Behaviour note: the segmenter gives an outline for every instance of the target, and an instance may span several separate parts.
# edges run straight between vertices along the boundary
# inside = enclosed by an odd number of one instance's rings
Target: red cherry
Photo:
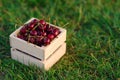
[[[41,30],[45,30],[46,29],[46,25],[40,25],[37,27]]]
[[[53,32],[53,28],[52,27],[48,27],[50,28],[46,28],[48,29],[46,30],[48,34]]]
[[[43,42],[43,37],[41,36],[42,37],[37,37],[36,40],[36,44],[40,46],[43,44],[42,40]]]
[[[35,24],[39,21],[37,19],[33,19],[31,23]]]
[[[31,32],[30,30],[30,35],[35,36],[37,35],[37,31],[36,30],[32,30]]]
[[[41,43],[41,42],[43,38],[41,37],[37,37],[36,40],[37,43]]]
[[[26,29],[27,31],[28,29],[28,24],[24,24],[24,26]]]
[[[46,23],[44,20],[40,20],[39,22],[41,25],[45,25]]]
[[[46,37],[43,39],[43,42],[45,46],[49,44],[50,44],[50,39]]]
[[[28,27],[31,31],[37,24],[38,20],[36,19],[32,20],[28,25]]]
[[[22,34],[25,34],[27,31],[28,30],[24,27],[23,26],[20,30],[21,35]]]
[[[35,26],[35,24],[33,23],[29,23],[28,26],[28,27],[31,31]]]
[[[54,39],[54,35],[52,34],[48,34],[47,38],[48,37],[51,41],[52,40]]]
[[[49,29],[51,26],[48,24],[46,24],[46,29]]]
[[[46,27],[49,28],[51,26],[48,24],[46,24]]]
[[[18,36],[17,34],[17,37],[24,40],[24,36],[19,34]]]
[[[41,30],[45,30],[46,28],[46,22],[43,20],[41,20],[39,21],[40,25],[37,27]]]
[[[56,36],[60,33],[59,29],[54,29],[53,32],[54,36]]]
[[[28,33],[25,33],[24,35],[25,37],[28,36]]]
[[[45,32],[41,32],[39,33],[43,36],[46,36],[48,34]]]
[[[41,36],[41,31],[39,30],[37,30],[37,35],[40,36]]]
[[[29,40],[30,43],[35,43],[35,38],[34,37],[30,37]]]

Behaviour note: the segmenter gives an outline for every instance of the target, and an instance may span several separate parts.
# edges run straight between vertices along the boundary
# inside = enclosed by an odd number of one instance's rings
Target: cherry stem
[[[26,42],[29,42],[30,38],[30,33],[28,36],[28,41]]]
[[[35,26],[32,30],[34,30],[38,27],[39,23],[36,25]]]

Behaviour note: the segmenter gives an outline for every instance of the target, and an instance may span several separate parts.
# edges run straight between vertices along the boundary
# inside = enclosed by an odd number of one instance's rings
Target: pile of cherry
[[[20,30],[20,31],[17,35],[17,37],[24,40],[37,45],[40,46],[45,46],[49,44],[50,44],[50,43],[53,39],[57,37],[57,36],[60,32],[61,31],[57,28],[48,24],[43,20],[33,19],[35,20],[33,20],[29,23],[25,24]]]

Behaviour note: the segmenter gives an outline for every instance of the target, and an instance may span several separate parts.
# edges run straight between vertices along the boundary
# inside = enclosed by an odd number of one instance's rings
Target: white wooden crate
[[[66,43],[63,43],[49,58],[43,61],[40,60],[31,56],[17,50],[18,49],[11,48],[11,53],[12,59],[16,60],[26,65],[32,65],[30,64],[35,65],[43,69],[48,70],[63,56],[65,54],[66,50]]]
[[[46,60],[56,49],[66,41],[66,30],[62,28],[58,27],[56,28],[59,28],[61,32],[57,37],[58,38],[56,38],[52,41],[50,45],[40,47],[31,43],[28,43],[28,42],[21,39],[17,38],[17,35],[20,30],[23,26],[22,26],[19,28],[10,35],[10,46],[13,48],[20,50],[29,54],[38,58],[42,60]],[[34,19],[36,18],[32,18],[27,22],[25,23],[28,23]],[[53,26],[57,27],[54,25],[53,25]],[[50,25],[52,25],[51,23]]]

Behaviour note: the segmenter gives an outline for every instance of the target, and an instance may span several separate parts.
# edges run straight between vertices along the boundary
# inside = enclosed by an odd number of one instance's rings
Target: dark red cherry
[[[54,39],[54,35],[52,34],[48,34],[47,38],[48,37],[51,41],[52,40]]]
[[[46,26],[48,29],[50,25],[48,24],[46,24]]]
[[[18,34],[17,37],[24,40],[25,39],[23,35]]]
[[[24,27],[23,26],[20,30],[21,35],[22,34],[25,34],[27,31],[28,30]]]
[[[51,27],[50,26],[49,24],[46,24],[46,27],[47,29]]]
[[[28,25],[28,29],[31,30],[35,27],[35,24],[33,23],[29,23]]]
[[[46,30],[48,34],[53,32],[53,28],[51,27],[47,28]]]
[[[23,34],[20,34],[26,38],[29,34],[27,33]]]
[[[43,36],[46,36],[48,34],[45,32],[41,32],[39,33]]]
[[[35,38],[34,37],[30,37],[29,40],[30,43],[35,43]]]
[[[39,30],[37,30],[37,35],[40,36],[41,36],[41,31]]]
[[[54,29],[53,32],[54,36],[56,36],[60,33],[59,29]]]
[[[41,30],[46,30],[46,25],[40,25],[37,27]]]
[[[30,35],[35,36],[37,35],[37,31],[36,30],[32,30],[31,32],[30,30]]]
[[[50,39],[46,37],[43,39],[43,42],[45,46],[49,44],[50,44]]]
[[[39,21],[37,19],[33,19],[31,23],[35,24]]]
[[[40,20],[39,23],[42,25],[46,25],[46,22],[44,20]]]
[[[28,24],[24,24],[24,26],[26,29],[27,31],[28,29]]]
[[[36,38],[36,44],[40,46],[41,44],[42,46],[43,41],[42,43],[43,38],[44,37],[40,36]]]

